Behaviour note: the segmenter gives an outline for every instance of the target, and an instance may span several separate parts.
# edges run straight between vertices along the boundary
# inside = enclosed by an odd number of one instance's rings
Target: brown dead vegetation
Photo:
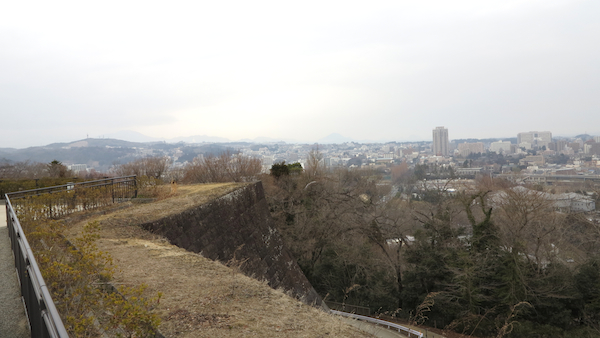
[[[239,188],[242,184],[227,183],[185,186],[181,186],[173,196],[151,203],[133,205],[110,212],[90,214],[86,217],[80,216],[71,218],[68,222],[68,236],[75,236],[86,223],[97,220],[101,225],[98,247],[112,256],[117,267],[114,284],[132,285],[147,284],[146,292],[151,295],[161,291],[163,295],[156,310],[161,319],[160,332],[166,337],[366,337],[370,336],[346,324],[341,320],[317,309],[308,306],[290,297],[280,290],[273,290],[265,283],[245,276],[219,262],[210,260],[172,245],[165,239],[143,230],[136,225],[179,213],[189,208],[202,204]]]

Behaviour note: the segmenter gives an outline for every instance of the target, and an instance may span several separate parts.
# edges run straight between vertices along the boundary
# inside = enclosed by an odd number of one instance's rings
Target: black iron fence
[[[27,214],[35,219],[43,218],[56,219],[67,215],[74,212],[98,208],[122,201],[137,197],[137,183],[136,176],[128,176],[124,177],[113,178],[75,183],[69,183],[62,185],[45,188],[13,192],[5,195],[12,201],[13,206],[18,214]]]
[[[6,194],[6,206],[7,224],[22,294],[30,324],[32,337],[53,338],[66,338],[68,335],[53,301],[20,223],[18,216],[28,212],[35,212],[34,219],[58,218],[77,211],[92,209],[136,197],[137,193],[136,176],[129,176],[79,183],[69,184],[47,188],[23,191]]]
[[[21,293],[24,300],[30,325],[32,337],[55,338],[63,338],[69,336],[56,309],[33,254],[19,221],[16,213],[8,197],[6,197],[6,205],[7,223],[18,276],[21,287]]]
[[[4,199],[5,194],[18,191],[26,190],[37,189],[61,185],[63,185],[69,182],[82,182],[86,179],[76,177],[66,178],[55,178],[43,177],[45,178],[27,179],[10,179],[4,178],[0,179],[0,199]]]

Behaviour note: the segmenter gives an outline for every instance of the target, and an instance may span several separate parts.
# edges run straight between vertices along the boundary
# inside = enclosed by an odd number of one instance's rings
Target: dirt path
[[[0,201],[0,337],[15,338],[30,337],[30,334],[18,283],[10,241],[8,229],[6,223],[6,217],[5,200]]]

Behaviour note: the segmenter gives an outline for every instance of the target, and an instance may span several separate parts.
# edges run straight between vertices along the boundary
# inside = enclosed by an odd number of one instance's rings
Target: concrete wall
[[[283,241],[271,217],[261,181],[239,189],[209,203],[160,220],[142,225],[145,229],[166,237],[173,244],[193,252],[201,253],[205,257],[226,263],[235,257],[237,261],[247,260],[240,268],[245,274],[260,280],[266,280],[272,288],[282,288],[308,304],[321,306],[322,300],[308,281],[295,260],[284,246]]]

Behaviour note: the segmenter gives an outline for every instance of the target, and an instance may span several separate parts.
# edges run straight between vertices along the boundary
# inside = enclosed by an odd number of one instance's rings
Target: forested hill
[[[49,163],[55,159],[65,164],[84,164],[99,171],[105,171],[115,164],[124,164],[141,157],[150,156],[172,156],[177,152],[180,162],[191,161],[200,154],[219,154],[225,151],[235,151],[241,144],[237,143],[215,144],[208,143],[200,144],[153,142],[146,143],[132,142],[114,139],[95,139],[90,138],[67,143],[55,143],[43,146],[20,149],[8,148],[0,148],[0,163],[29,162]]]

